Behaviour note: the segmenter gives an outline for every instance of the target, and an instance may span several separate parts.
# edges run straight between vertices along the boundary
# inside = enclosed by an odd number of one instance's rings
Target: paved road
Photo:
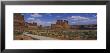
[[[57,39],[48,37],[35,35],[29,34],[24,33],[24,35],[31,36],[33,38],[39,39],[42,40],[59,40]]]

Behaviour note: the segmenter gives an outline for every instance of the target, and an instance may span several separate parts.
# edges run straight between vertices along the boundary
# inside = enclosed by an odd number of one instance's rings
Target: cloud
[[[40,19],[36,19],[35,22],[41,23],[42,21]]]
[[[31,18],[29,18],[28,17],[27,22],[32,23],[34,22],[40,24],[38,25],[42,24],[45,24],[45,22],[39,19]]]
[[[62,16],[55,16],[59,18],[60,17]]]
[[[78,25],[83,24],[97,24],[97,19],[95,18],[86,17],[78,16],[70,16],[72,17],[68,17],[68,21],[69,20],[71,24],[80,24]]]
[[[62,19],[65,20],[69,20],[67,19]]]
[[[35,21],[35,20],[36,19],[31,17],[27,19],[27,22],[32,23]]]
[[[70,22],[74,24],[77,22]]]
[[[34,17],[42,17],[42,15],[37,13],[35,13],[30,16]]]
[[[44,23],[51,24],[55,24],[57,22],[55,21],[49,21]]]
[[[48,26],[55,23],[55,21],[43,21],[39,19],[29,18],[28,17],[28,22],[31,23],[35,22],[36,23],[39,25]]]
[[[47,22],[45,23],[51,24],[53,22]]]
[[[70,17],[67,18],[69,19],[78,21],[89,20],[89,18],[80,16],[72,16]]]
[[[55,24],[57,22],[55,21],[43,21],[39,19],[38,19],[35,21],[39,24],[37,25],[49,26],[52,24]]]
[[[26,20],[34,20],[36,19],[31,17]]]
[[[97,19],[91,19],[89,20],[82,21],[72,22],[72,24],[84,25],[82,24],[97,24]]]
[[[39,19],[33,19],[35,20],[31,21],[28,20],[29,23],[33,23],[34,22],[38,24],[39,25],[45,25],[47,23]]]

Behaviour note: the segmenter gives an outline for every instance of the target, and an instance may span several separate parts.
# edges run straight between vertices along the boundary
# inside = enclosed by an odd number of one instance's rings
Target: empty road
[[[54,38],[49,37],[41,36],[29,34],[23,33],[24,35],[31,36],[33,38],[41,40],[59,40]]]

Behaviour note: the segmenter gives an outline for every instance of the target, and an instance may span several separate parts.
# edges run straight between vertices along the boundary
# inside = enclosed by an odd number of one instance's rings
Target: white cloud
[[[97,19],[89,19],[91,20],[79,21],[78,20],[77,24],[97,24]]]
[[[39,25],[48,26],[54,23],[54,22],[47,21],[49,22],[46,21],[43,21],[39,19],[35,19],[34,22],[35,22]]]
[[[80,21],[87,20],[89,20],[89,18],[80,16],[72,16],[68,18],[68,19]]]
[[[46,25],[46,22],[43,21],[39,19],[35,19],[33,22],[37,23],[39,25]]]
[[[69,20],[67,19],[62,19],[65,20]]]
[[[31,17],[26,20],[30,23],[33,23],[35,20],[36,19]]]
[[[39,19],[36,19],[35,22],[39,24],[37,25],[41,25],[46,24],[44,22]]]
[[[43,21],[39,19],[32,18],[28,18],[27,21],[27,22],[32,23],[34,22],[38,24],[39,25],[47,26],[55,23],[53,20],[52,22],[50,21],[46,22],[48,21]]]
[[[89,19],[91,20],[79,21],[80,22],[96,22],[98,20],[96,19]]]
[[[31,17],[26,20],[34,20],[36,19]]]
[[[62,16],[55,16],[59,18],[60,17]]]
[[[97,19],[90,18],[88,17],[76,16],[72,16],[67,18],[71,21],[72,24],[97,24]]]
[[[55,21],[48,21],[50,22],[46,22],[44,23],[51,24],[55,24],[57,22]]]
[[[30,16],[34,17],[42,17],[42,15],[37,13],[35,13]]]
[[[72,22],[74,24],[77,22]]]
[[[45,23],[51,24],[53,22],[47,22]]]

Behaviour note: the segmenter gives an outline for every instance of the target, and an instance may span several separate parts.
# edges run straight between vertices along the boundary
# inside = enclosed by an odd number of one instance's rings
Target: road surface
[[[33,38],[41,40],[59,40],[54,38],[42,36],[35,35],[24,33],[23,32],[24,35],[31,36]]]

